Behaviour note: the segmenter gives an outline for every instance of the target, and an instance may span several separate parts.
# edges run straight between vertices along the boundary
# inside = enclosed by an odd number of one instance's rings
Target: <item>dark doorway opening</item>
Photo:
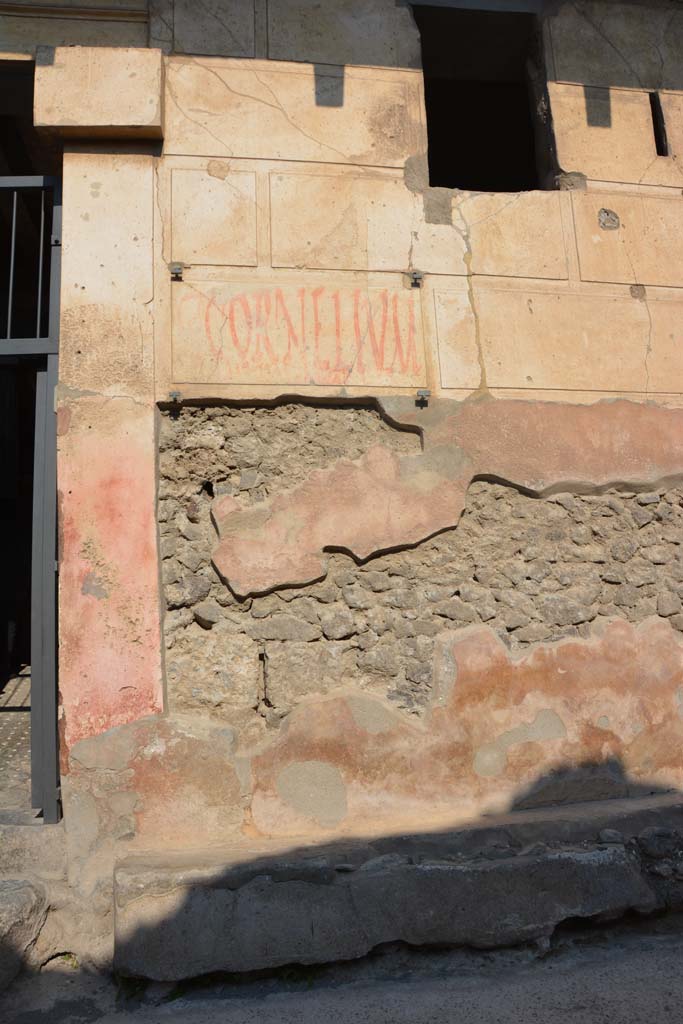
[[[421,38],[427,120],[430,185],[479,191],[516,192],[546,187],[551,159],[546,139],[547,127],[540,116],[542,82],[538,22],[533,14],[487,11],[416,5],[413,10]]]
[[[0,653],[3,678],[30,665],[31,555],[36,370],[29,360],[8,360],[0,363],[0,525],[7,547],[3,585],[0,589],[0,627],[2,638]]]
[[[1,358],[0,363],[0,528],[5,549],[3,583],[0,589],[0,789],[2,810],[29,812],[31,808],[31,768],[30,743],[32,526],[35,429],[36,369],[31,359]]]
[[[56,450],[54,392],[57,381],[58,309],[61,230],[61,152],[55,141],[40,135],[33,127],[33,63],[0,61],[0,89],[5,98],[0,116],[0,521],[2,536],[4,577],[0,591],[0,821],[34,819],[37,811],[47,823],[59,818],[56,717]]]

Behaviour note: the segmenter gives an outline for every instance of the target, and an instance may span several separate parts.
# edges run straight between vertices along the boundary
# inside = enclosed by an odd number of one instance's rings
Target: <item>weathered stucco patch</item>
[[[566,734],[566,726],[556,712],[551,709],[540,710],[531,723],[517,726],[504,732],[493,741],[479,748],[475,753],[473,765],[475,773],[481,777],[492,778],[502,774],[507,766],[507,753],[510,748],[526,742],[541,742],[564,738]]]
[[[282,799],[292,807],[294,811],[324,828],[332,828],[338,825],[347,814],[346,790],[340,771],[332,765],[317,761],[291,763],[279,773],[276,784],[278,793]]]
[[[349,698],[349,706],[356,724],[370,734],[375,735],[386,731],[396,724],[395,719],[388,709],[377,701],[361,695],[354,695]]]
[[[109,596],[109,590],[105,582],[93,572],[88,572],[84,578],[81,589],[81,594],[94,596],[98,599],[102,599]]]

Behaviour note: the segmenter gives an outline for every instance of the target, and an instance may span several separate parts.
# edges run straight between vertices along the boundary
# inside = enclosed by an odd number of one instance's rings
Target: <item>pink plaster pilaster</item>
[[[64,160],[64,208],[58,413],[58,475],[60,547],[59,670],[63,761],[74,741],[162,710],[161,635],[155,512],[156,449],[152,374],[154,301],[153,256],[154,158],[143,154],[67,151]]]
[[[67,748],[82,738],[163,709],[160,663],[160,621],[156,540],[153,412],[126,399],[81,398],[66,418],[69,429],[59,437],[60,555],[60,619],[59,652],[62,729]]]

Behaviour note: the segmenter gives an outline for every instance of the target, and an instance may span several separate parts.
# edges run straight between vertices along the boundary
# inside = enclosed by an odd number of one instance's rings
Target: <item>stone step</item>
[[[39,819],[26,823],[3,821],[0,817],[0,878],[35,877],[45,881],[60,881],[66,879],[66,845],[64,823],[45,825]]]
[[[488,855],[470,856],[458,850],[458,833],[386,838],[367,843],[346,841],[288,849],[265,843],[205,854],[140,855],[123,860],[115,868],[115,969],[122,974],[171,981],[217,971],[242,972],[287,965],[324,963],[361,957],[380,944],[399,941],[414,945],[447,945],[491,948],[546,938],[568,918],[615,918],[630,910],[648,913],[666,904],[666,897],[649,873],[637,844],[623,844],[614,835],[601,844],[521,850],[489,843]],[[675,836],[674,831],[650,826],[650,833]]]

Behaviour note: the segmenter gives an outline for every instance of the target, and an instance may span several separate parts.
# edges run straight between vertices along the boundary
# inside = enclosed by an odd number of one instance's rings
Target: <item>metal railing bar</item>
[[[34,354],[51,354],[58,351],[58,342],[56,338],[49,337],[22,339],[12,338],[4,339],[0,338],[0,356],[6,356]]]
[[[44,686],[43,645],[43,609],[42,590],[44,583],[44,563],[47,556],[44,547],[44,525],[45,437],[48,399],[47,380],[47,369],[40,369],[36,375],[36,384],[34,446],[34,473],[32,527],[31,600],[31,776],[32,806],[37,809],[42,808],[44,800],[43,699]]]
[[[51,187],[55,185],[55,178],[52,176],[37,176],[0,176],[0,189],[42,188]]]
[[[36,314],[36,337],[40,337],[41,329],[42,297],[43,254],[44,244],[45,220],[45,190],[41,190],[41,211],[40,234],[38,265],[37,307]]]
[[[17,200],[17,191],[13,190],[12,220],[12,225],[10,247],[10,262],[9,275],[8,298],[7,326],[6,335],[7,340],[11,337],[12,317],[13,290],[15,250],[16,228]]]
[[[60,181],[52,179],[53,195],[50,260],[48,337],[55,340],[59,338],[60,316],[61,249],[62,227],[62,190]]]

